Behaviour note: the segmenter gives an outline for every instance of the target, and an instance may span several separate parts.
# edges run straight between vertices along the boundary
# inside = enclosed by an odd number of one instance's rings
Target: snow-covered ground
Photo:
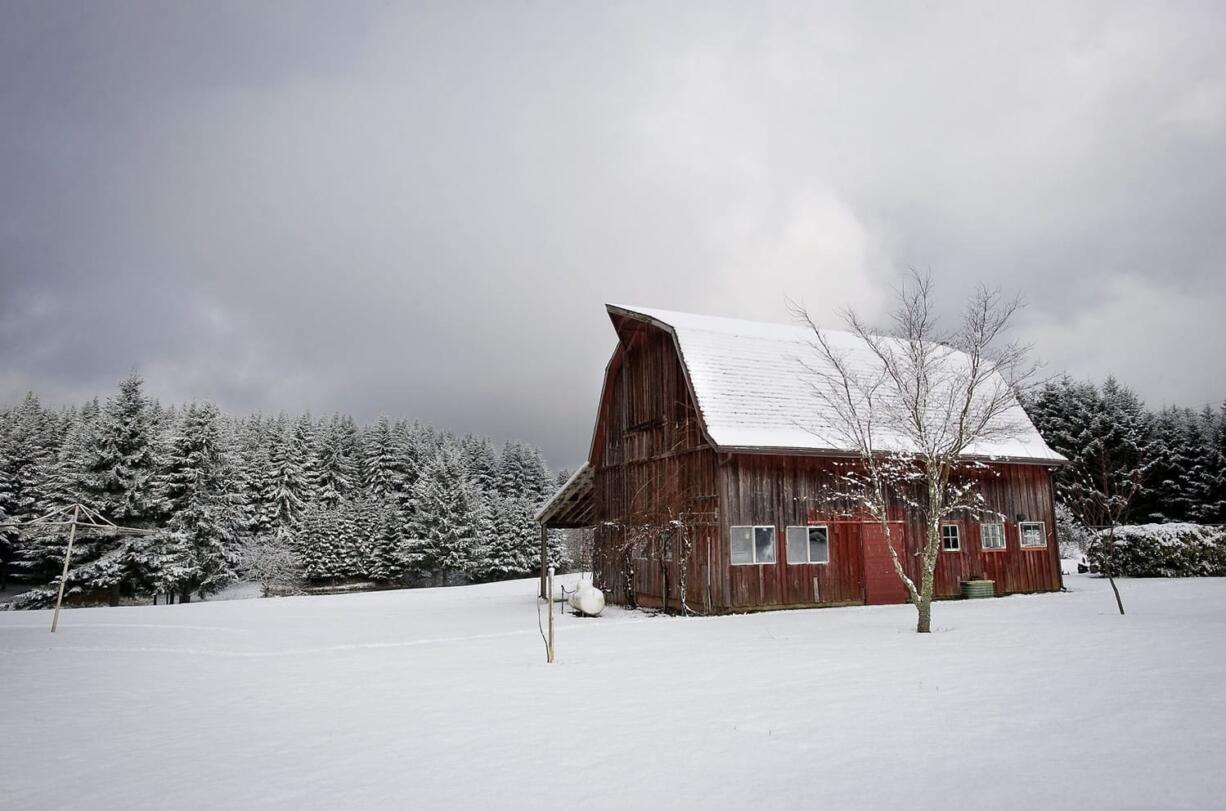
[[[602,619],[560,618],[557,665],[545,665],[531,580],[464,588],[67,611],[57,635],[48,634],[49,612],[0,612],[0,807],[207,807],[618,808],[783,808],[898,807],[1219,808],[1226,788],[1226,579],[1121,581],[1130,615],[1117,616],[1105,582],[1073,575],[1070,593],[938,604],[931,637],[912,634],[913,610],[907,606],[815,610],[703,619],[678,619],[610,609]]]

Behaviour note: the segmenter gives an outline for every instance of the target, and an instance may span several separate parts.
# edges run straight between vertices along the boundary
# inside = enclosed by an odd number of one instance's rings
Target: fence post
[[[554,634],[553,596],[554,592],[553,580],[555,571],[554,566],[550,565],[547,574],[548,575],[547,582],[548,594],[547,599],[549,607],[548,620],[548,630],[547,663],[555,663]]]

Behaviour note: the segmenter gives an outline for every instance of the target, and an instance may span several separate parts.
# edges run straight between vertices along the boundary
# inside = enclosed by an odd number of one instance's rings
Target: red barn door
[[[875,523],[864,523],[861,528],[864,563],[865,604],[889,604],[904,603],[908,601],[908,594],[905,587],[895,571],[882,527]],[[903,523],[891,523],[891,533],[893,537],[895,551],[901,555],[905,554],[904,528]]]

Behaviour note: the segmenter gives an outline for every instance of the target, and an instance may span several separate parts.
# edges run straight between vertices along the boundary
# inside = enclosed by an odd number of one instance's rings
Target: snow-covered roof
[[[594,483],[594,471],[590,463],[584,463],[555,493],[535,514],[535,520],[539,523],[555,528],[573,528],[590,526],[592,522],[592,495]]]
[[[812,370],[825,366],[814,344],[815,335],[807,326],[776,324],[612,304],[606,306],[611,316],[645,321],[673,334],[709,438],[720,449],[845,453],[853,448],[838,439],[840,432],[829,418],[829,408],[814,389]],[[1048,447],[1018,403],[996,419],[999,437],[968,447],[966,457],[1017,461],[1059,463],[1065,458]],[[854,367],[865,368],[876,361],[865,341],[847,332],[823,331],[826,340]],[[892,443],[889,437],[878,436],[877,446],[885,450],[905,450],[902,439]],[[967,356],[951,352],[950,363],[959,364]]]

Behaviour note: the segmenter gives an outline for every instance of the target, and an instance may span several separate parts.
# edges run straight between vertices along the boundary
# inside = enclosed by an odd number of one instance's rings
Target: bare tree
[[[303,562],[291,545],[282,538],[274,535],[252,537],[242,545],[240,556],[240,565],[245,577],[260,583],[263,597],[300,593],[304,579]]]
[[[917,632],[930,632],[935,565],[940,551],[940,522],[955,513],[990,513],[977,485],[985,470],[980,449],[1007,442],[1027,430],[1028,422],[1015,394],[1036,369],[1027,364],[1028,346],[1003,342],[1005,331],[1022,304],[1020,299],[1004,299],[999,291],[980,287],[967,303],[957,328],[943,332],[935,315],[932,278],[914,272],[898,287],[889,330],[874,331],[850,308],[841,314],[848,333],[822,331],[803,306],[791,305],[795,315],[812,329],[815,357],[800,359],[819,405],[811,424],[801,426],[833,447],[852,451],[858,459],[837,477],[835,498],[852,503],[863,516],[880,524],[894,568],[918,611]],[[921,513],[926,527],[918,584],[910,577],[899,552],[902,541],[891,522],[896,507]]]
[[[1109,580],[1120,615],[1126,614],[1114,576],[1117,568],[1115,558],[1116,528],[1124,522],[1135,497],[1143,491],[1143,485],[1153,461],[1147,433],[1144,409],[1135,393],[1109,378],[1096,398],[1094,412],[1085,432],[1089,440],[1073,459],[1070,481],[1060,488],[1066,506],[1086,526],[1097,530],[1095,539],[1101,571]]]

